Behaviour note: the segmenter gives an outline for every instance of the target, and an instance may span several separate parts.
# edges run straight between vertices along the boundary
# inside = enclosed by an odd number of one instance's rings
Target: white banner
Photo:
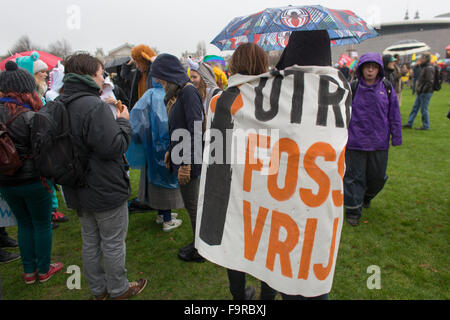
[[[351,110],[351,96],[349,86],[339,71],[330,67],[302,67],[294,66],[278,74],[265,74],[258,76],[247,76],[237,75],[230,78],[228,90],[212,100],[209,112],[200,190],[195,245],[203,257],[224,267],[245,272],[265,282],[275,289],[286,294],[314,297],[331,291],[343,220],[343,178],[345,170],[345,148],[347,141],[347,131]]]
[[[6,201],[3,198],[1,194],[0,195],[0,227],[8,227],[17,225],[17,222],[13,213]]]

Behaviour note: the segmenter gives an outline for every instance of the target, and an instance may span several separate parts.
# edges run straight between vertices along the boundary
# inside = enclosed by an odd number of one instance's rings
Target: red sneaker
[[[30,274],[24,273],[23,276],[24,279],[26,284],[34,284],[36,282],[37,274],[38,273],[36,270],[35,272]]]
[[[51,277],[62,269],[63,265],[61,262],[56,263],[50,264],[49,271],[45,274],[39,274],[39,279],[40,283],[42,283],[48,281]]]
[[[65,215],[58,211],[54,211],[52,214],[52,221],[54,222],[58,222],[62,223],[63,222],[67,222],[68,220],[68,219]]]

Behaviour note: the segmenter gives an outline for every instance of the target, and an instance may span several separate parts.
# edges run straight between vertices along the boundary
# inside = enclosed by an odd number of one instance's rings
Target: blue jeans
[[[429,129],[429,115],[428,108],[430,100],[432,96],[432,93],[424,93],[422,94],[418,94],[416,98],[415,102],[410,113],[407,125],[412,126],[414,122],[415,118],[419,111],[420,109],[422,116],[422,122],[423,128],[428,129]]]
[[[18,223],[18,242],[24,270],[25,273],[33,273],[37,270],[43,274],[49,272],[52,244],[52,229],[51,225],[52,209],[52,193],[40,182],[36,183],[12,187],[1,187],[0,192],[14,213]]]

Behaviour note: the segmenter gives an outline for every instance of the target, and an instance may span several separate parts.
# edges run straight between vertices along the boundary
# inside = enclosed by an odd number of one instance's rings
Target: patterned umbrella
[[[349,10],[337,10],[329,9],[318,5],[316,6],[292,6],[276,8],[269,8],[255,14],[234,18],[226,27],[211,43],[216,46],[221,50],[234,50],[242,43],[252,42],[257,44],[267,51],[278,50],[283,50],[288,43],[291,32],[296,31],[321,30],[327,30],[330,36],[332,46],[355,44],[359,43],[367,39],[378,36],[378,33],[362,19]]]

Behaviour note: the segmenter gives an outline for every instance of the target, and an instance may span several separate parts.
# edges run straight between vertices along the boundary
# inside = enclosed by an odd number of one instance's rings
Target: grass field
[[[384,189],[372,203],[371,208],[364,211],[360,226],[356,227],[344,224],[341,239],[333,287],[329,298],[335,300],[369,300],[373,299],[392,300],[450,299],[450,258],[450,207],[449,203],[450,187],[450,120],[446,118],[450,101],[450,86],[446,85],[434,95],[430,104],[431,131],[403,130],[403,146],[390,149],[388,173],[389,179]],[[139,300],[230,300],[226,270],[209,262],[199,264],[182,262],[177,257],[178,249],[192,241],[192,232],[186,210],[178,210],[184,225],[169,233],[164,233],[155,222],[156,212],[138,213],[130,215],[127,243],[127,267],[129,279],[147,278],[149,282],[143,293],[133,299]],[[92,299],[87,283],[82,276],[81,289],[68,290],[66,282],[70,275],[62,272],[46,283],[27,286],[22,279],[21,260],[0,266],[4,300],[31,300],[44,299],[79,300]],[[53,261],[63,261],[66,270],[69,265],[81,266],[81,246],[80,225],[76,214],[64,207],[60,198],[61,209],[71,220],[54,230],[53,247]],[[371,275],[366,269],[373,265],[379,266],[381,273],[381,289],[368,289],[366,282]],[[407,118],[414,101],[409,89],[405,89],[401,109],[403,124]],[[138,172],[132,171],[133,198],[136,194],[139,178]],[[7,228],[10,235],[16,239],[17,227]],[[259,281],[248,276],[248,282],[259,288]],[[419,113],[414,126],[421,126]]]

